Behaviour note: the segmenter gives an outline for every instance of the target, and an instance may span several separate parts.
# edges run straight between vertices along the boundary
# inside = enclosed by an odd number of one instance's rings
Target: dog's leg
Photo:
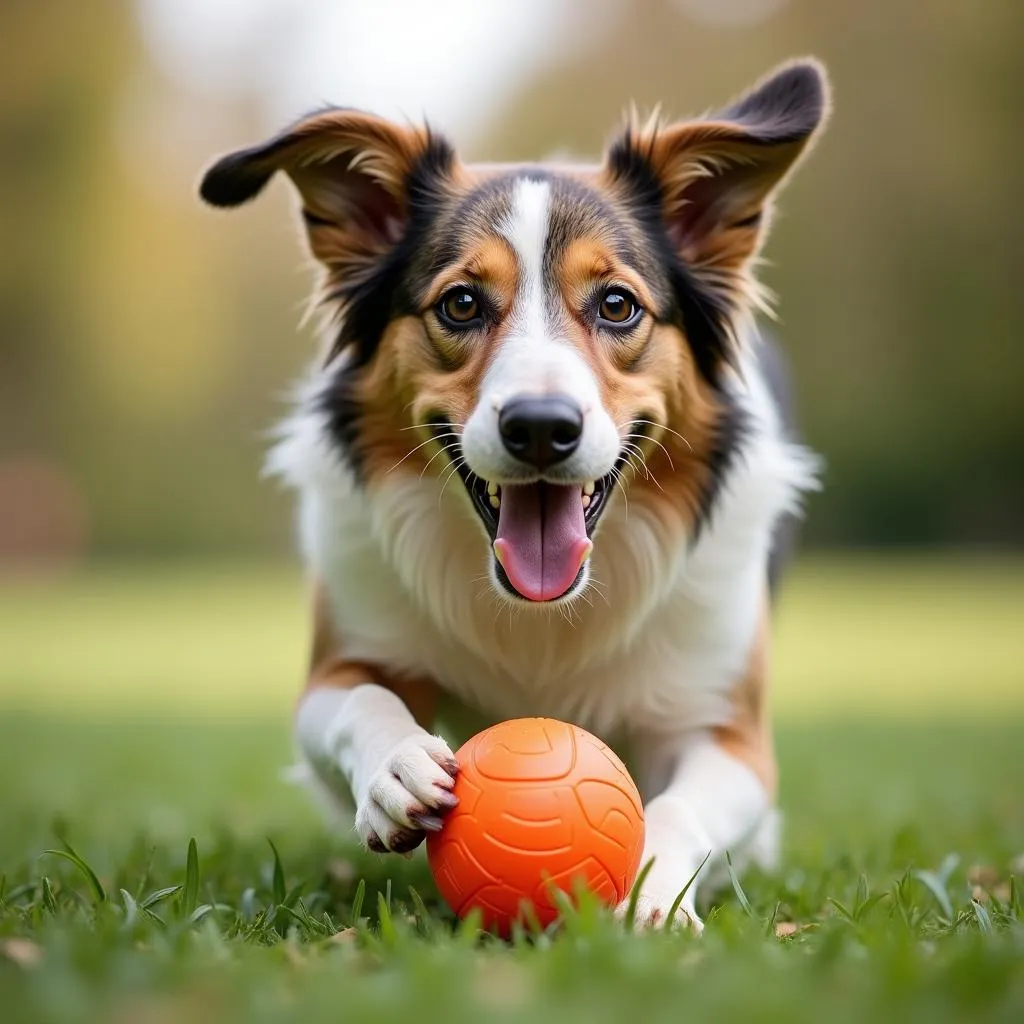
[[[732,694],[733,718],[725,727],[672,737],[636,737],[652,756],[648,767],[660,775],[663,788],[645,807],[646,834],[643,864],[654,858],[654,864],[644,883],[636,909],[639,924],[653,925],[665,919],[676,898],[691,877],[697,876],[681,902],[678,915],[699,931],[703,927],[694,907],[698,885],[708,869],[724,860],[726,852],[734,853],[778,829],[772,808],[776,785],[776,770],[765,706],[765,680],[767,657],[767,612],[750,654],[747,670]],[[759,860],[771,860],[770,852],[757,849]]]
[[[665,919],[676,898],[692,876],[697,876],[681,901],[679,916],[699,930],[703,929],[695,908],[696,891],[702,874],[717,859],[751,840],[770,810],[770,798],[766,788],[750,766],[729,753],[709,732],[680,741],[678,760],[668,787],[645,806],[646,835],[643,864],[654,858],[654,864],[643,885],[637,907],[637,923],[654,926]]]
[[[430,687],[386,678],[376,668],[343,659],[321,595],[318,599],[317,625],[309,684],[298,705],[295,730],[301,749],[320,782],[341,801],[351,796],[356,806],[355,828],[369,849],[377,851],[406,852],[416,847],[428,831],[440,829],[442,815],[458,803],[452,793],[458,763],[446,742],[419,724],[409,706],[414,705],[423,722],[429,722]]]

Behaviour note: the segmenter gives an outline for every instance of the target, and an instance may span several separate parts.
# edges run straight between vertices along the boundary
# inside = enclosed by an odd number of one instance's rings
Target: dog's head
[[[632,125],[610,146],[600,167],[465,166],[441,136],[338,108],[312,115],[267,143],[223,158],[204,175],[200,194],[215,206],[236,206],[256,196],[276,171],[285,171],[298,189],[311,251],[324,270],[321,299],[335,319],[321,398],[336,440],[362,484],[370,490],[395,472],[457,477],[493,551],[491,574],[497,591],[519,601],[548,602],[571,598],[587,586],[589,558],[601,518],[621,490],[654,510],[667,529],[693,535],[707,511],[736,436],[723,381],[737,359],[738,327],[759,298],[751,267],[766,230],[772,197],[827,113],[826,80],[817,63],[801,62],[782,68],[721,114],[685,123]]]

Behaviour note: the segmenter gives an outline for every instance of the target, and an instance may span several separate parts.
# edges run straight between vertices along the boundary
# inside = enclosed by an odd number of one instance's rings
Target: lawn
[[[439,906],[422,858],[380,858],[357,851],[346,834],[329,834],[303,795],[281,778],[290,756],[288,716],[303,661],[305,618],[300,583],[292,573],[265,570],[130,570],[0,583],[0,1021],[220,1022],[228,1019],[330,1021],[427,1017],[449,1022],[646,1020],[927,1021],[1024,1020],[1024,898],[1012,876],[1024,871],[1024,565],[874,560],[808,562],[795,574],[779,608],[775,697],[787,824],[784,869],[776,876],[751,874],[713,900],[704,934],[630,934],[586,905],[555,933],[504,944],[456,926]],[[72,848],[88,867],[48,851]]]

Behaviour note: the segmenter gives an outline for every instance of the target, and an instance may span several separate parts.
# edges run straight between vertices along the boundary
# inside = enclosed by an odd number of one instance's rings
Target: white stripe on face
[[[496,224],[496,230],[511,246],[517,258],[519,278],[507,335],[500,344],[482,382],[480,398],[462,433],[462,445],[469,467],[484,479],[501,481],[523,476],[523,467],[505,449],[497,422],[502,408],[512,398],[562,393],[574,401],[584,415],[584,431],[578,451],[558,468],[566,477],[585,481],[601,477],[611,470],[619,451],[618,430],[602,406],[598,383],[583,356],[560,335],[556,312],[549,319],[544,270],[544,258],[550,223],[551,183],[524,177],[515,181],[509,213]]]
[[[520,285],[513,309],[514,333],[540,340],[547,334],[545,311],[546,306],[543,271],[544,253],[549,229],[550,183],[523,177],[516,182],[510,211],[498,226],[498,231],[511,245],[517,257],[520,271]]]

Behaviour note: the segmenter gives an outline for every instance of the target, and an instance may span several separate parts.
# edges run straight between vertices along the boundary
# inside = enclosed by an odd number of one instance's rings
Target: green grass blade
[[[214,906],[210,904],[203,904],[196,907],[190,914],[188,920],[190,924],[194,924],[203,919],[208,914],[214,911]]]
[[[434,931],[433,919],[422,898],[414,886],[409,885],[408,889],[416,918],[419,931],[426,937],[432,936]]]
[[[58,910],[54,894],[51,885],[47,876],[42,876],[41,883],[41,897],[44,907],[52,914],[56,915]]]
[[[826,896],[826,903],[834,908],[839,915],[847,922],[853,924],[856,920],[853,913],[843,904],[834,897]]]
[[[365,879],[360,879],[353,897],[350,924],[351,927],[358,927],[365,898],[366,888],[366,884]]]
[[[869,890],[867,877],[862,873],[859,877],[854,901],[852,915],[855,920],[859,918],[861,906],[869,899]]]
[[[883,901],[889,898],[889,893],[881,892],[868,897],[858,906],[854,915],[857,922],[865,920],[874,907]]]
[[[954,915],[953,909],[940,874],[925,870],[918,870],[912,874],[931,892],[947,919],[952,922]]]
[[[460,922],[455,933],[456,944],[465,949],[472,948],[476,943],[483,924],[483,914],[479,907],[474,907]]]
[[[139,906],[143,909],[149,909],[181,891],[182,885],[173,885],[155,891],[141,901]]]
[[[73,864],[85,878],[89,885],[96,903],[101,904],[106,902],[106,893],[94,871],[69,845],[65,843],[66,849],[62,850],[45,850],[43,855],[50,855],[62,858]]]
[[[750,903],[740,883],[733,866],[730,852],[726,850],[726,861],[727,869],[733,889],[741,906],[748,917],[753,917],[754,913]]]
[[[654,865],[655,858],[651,857],[643,866],[630,892],[624,922],[627,931],[633,931],[635,923],[636,910],[642,887]]]
[[[520,900],[519,907],[518,919],[523,922],[527,934],[535,938],[543,934],[544,930],[537,915],[535,906],[531,900]]]
[[[670,930],[675,920],[675,917],[686,895],[694,883],[700,872],[705,866],[711,855],[710,849],[700,864],[690,877],[673,902],[664,925],[664,930]]]
[[[990,915],[984,906],[976,900],[972,900],[971,905],[978,923],[979,929],[983,934],[991,934],[994,930]]]
[[[138,918],[139,910],[137,902],[125,889],[121,888],[120,891],[124,905],[125,913],[122,929],[127,930],[131,930]]]
[[[388,948],[394,948],[397,942],[397,932],[392,915],[389,901],[385,893],[378,892],[378,907],[379,929],[381,938]]]
[[[268,843],[272,849],[274,859],[272,877],[272,884],[271,891],[274,902],[282,906],[285,902],[287,893],[286,888],[284,870],[278,851],[273,841],[268,838]]]
[[[197,847],[196,841],[194,837],[190,839],[187,855],[186,875],[183,898],[183,908],[184,916],[191,918],[198,902],[199,870]]]
[[[281,905],[293,907],[299,899],[305,883],[300,881],[294,885],[291,889],[287,891],[284,898],[281,902]]]

